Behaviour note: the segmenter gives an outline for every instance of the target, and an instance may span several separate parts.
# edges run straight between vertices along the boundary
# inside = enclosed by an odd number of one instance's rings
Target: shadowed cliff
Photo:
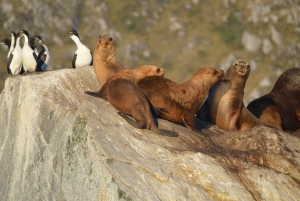
[[[179,137],[173,138],[157,135],[150,131],[136,129],[127,124],[110,104],[100,99],[83,94],[85,90],[95,91],[99,88],[92,66],[78,69],[66,69],[10,78],[6,80],[4,89],[0,96],[0,187],[0,200],[152,200],[294,200],[300,198],[300,142],[299,138],[287,133],[265,127],[256,127],[249,131],[241,132],[227,132],[201,121],[197,121],[198,126],[211,136],[215,144],[203,136],[195,133],[184,127],[159,119],[158,128],[179,132]]]

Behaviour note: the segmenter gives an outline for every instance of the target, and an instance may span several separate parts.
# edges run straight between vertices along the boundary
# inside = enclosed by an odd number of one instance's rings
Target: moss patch
[[[119,199],[122,199],[126,201],[132,201],[132,198],[128,197],[130,196],[127,196],[125,192],[118,188],[118,191]]]
[[[72,135],[68,137],[67,143],[66,146],[66,157],[68,161],[69,166],[73,165],[77,167],[77,163],[76,156],[80,156],[80,155],[86,158],[88,154],[87,139],[88,132],[86,131],[87,119],[85,116],[77,116],[74,122],[72,129]]]

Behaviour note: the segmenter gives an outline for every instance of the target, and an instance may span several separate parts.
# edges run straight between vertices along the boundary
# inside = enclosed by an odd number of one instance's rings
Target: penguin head
[[[20,33],[20,36],[25,36],[26,35],[29,40],[29,32],[28,34],[27,30],[23,30],[25,29],[22,30],[18,33]]]
[[[14,31],[11,31],[10,34],[11,37],[16,38],[16,34],[17,35]]]
[[[40,42],[38,43],[43,42],[43,40],[41,36],[37,35],[31,37],[33,41],[37,41]]]
[[[79,39],[79,36],[77,32],[78,31],[72,30],[70,30],[69,33],[70,37],[72,37],[74,35],[78,37]]]
[[[16,33],[16,38],[22,37],[21,36],[21,32],[20,31]]]

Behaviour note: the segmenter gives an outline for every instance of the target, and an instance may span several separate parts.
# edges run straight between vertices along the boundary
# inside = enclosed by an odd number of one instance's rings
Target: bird
[[[8,54],[7,55],[7,59],[8,59],[15,46],[16,38],[16,33],[13,31],[12,30],[10,34],[11,38],[11,39],[6,38],[1,41],[1,43],[7,46],[9,50]]]
[[[20,38],[20,33],[15,34],[17,35],[12,34],[14,38],[14,39],[12,38],[10,46],[10,50],[12,46],[14,46],[12,50],[7,59],[7,71],[11,76],[15,76],[21,73],[22,67],[21,53]],[[14,41],[16,42],[13,42]]]
[[[90,50],[90,49],[83,44],[81,42],[78,34],[77,31],[73,30],[71,30],[70,29],[69,34],[72,40],[76,43],[77,47],[77,49],[75,52],[72,62],[72,67],[74,68],[78,68],[86,66],[92,65],[93,60],[91,51]]]
[[[20,36],[25,38],[24,43],[22,50],[21,56],[22,60],[22,62],[25,73],[30,72],[35,72],[36,67],[38,60],[37,61],[37,56],[35,52],[32,48],[32,44],[31,40],[27,31],[23,29],[23,30],[20,31]]]
[[[41,47],[41,51],[39,52],[38,57],[37,55],[38,60],[36,68],[36,71],[45,71],[49,62],[49,60],[51,56],[49,51],[47,47],[44,43],[41,36],[36,35],[38,36],[33,36],[32,38],[39,43]]]

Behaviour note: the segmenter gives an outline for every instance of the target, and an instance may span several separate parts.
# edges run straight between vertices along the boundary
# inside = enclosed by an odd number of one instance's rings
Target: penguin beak
[[[69,35],[73,35],[73,32],[71,31],[68,32]]]

